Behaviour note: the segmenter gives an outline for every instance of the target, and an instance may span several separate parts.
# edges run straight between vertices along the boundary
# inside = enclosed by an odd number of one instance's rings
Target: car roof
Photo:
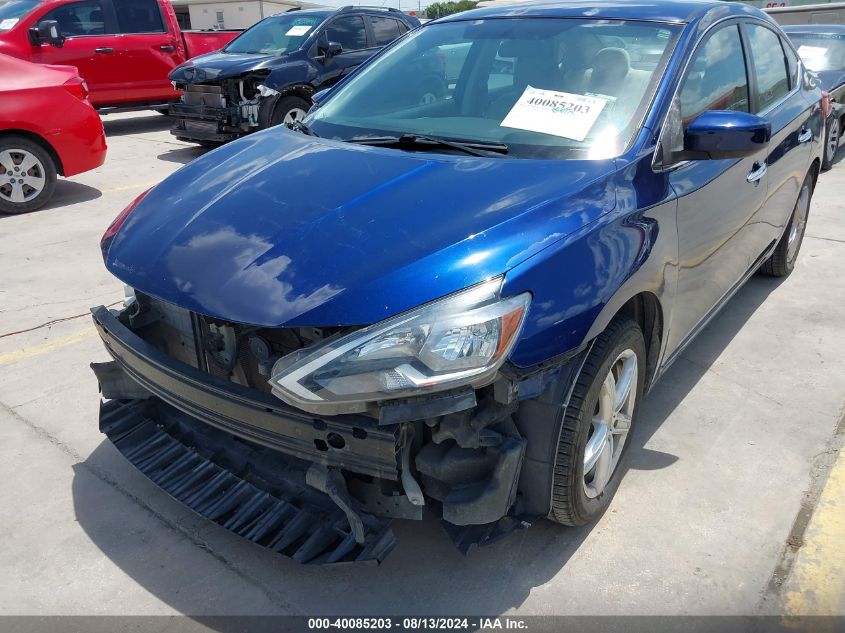
[[[804,24],[802,25],[788,25],[781,28],[787,33],[803,33],[826,34],[845,34],[845,25],[833,24]]]
[[[601,0],[601,2],[578,0],[542,0],[534,2],[523,2],[504,4],[500,6],[493,5],[441,18],[438,22],[468,19],[503,17],[557,17],[603,19],[623,19],[656,21],[672,23],[686,23],[691,22],[712,9],[719,9],[729,14],[748,14],[750,8],[754,14],[766,15],[760,11],[742,3],[726,2],[719,0]]]

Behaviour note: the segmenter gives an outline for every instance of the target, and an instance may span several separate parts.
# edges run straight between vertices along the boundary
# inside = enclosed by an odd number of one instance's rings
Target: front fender
[[[531,367],[580,348],[605,329],[612,319],[631,298],[643,292],[655,294],[664,313],[675,288],[678,256],[676,217],[677,203],[665,174],[655,174],[651,169],[651,152],[629,163],[619,160],[620,167],[612,178],[617,202],[615,210],[515,267],[507,276],[503,292],[506,296],[530,290],[534,296],[520,339],[510,357],[511,362],[520,367]],[[663,322],[668,322],[668,314],[663,314]]]

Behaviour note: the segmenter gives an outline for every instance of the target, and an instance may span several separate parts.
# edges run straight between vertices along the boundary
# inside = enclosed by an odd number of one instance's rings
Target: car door
[[[179,95],[171,85],[167,74],[181,62],[176,35],[167,31],[161,8],[157,0],[111,0],[114,8],[119,36],[120,57],[124,73],[125,89],[124,101],[163,101],[177,99]]]
[[[749,255],[755,256],[774,244],[779,238],[792,213],[800,187],[810,166],[814,137],[818,138],[821,123],[812,120],[817,107],[805,97],[799,86],[799,67],[793,51],[772,28],[762,22],[748,21],[743,24],[743,32],[750,58],[752,111],[770,121],[772,128],[772,135],[766,159],[768,185],[765,203],[749,229],[750,236]]]
[[[371,43],[363,15],[341,15],[331,20],[324,28],[323,32],[319,37],[317,47],[317,55],[322,55],[324,51],[323,46],[329,42],[338,42],[341,46],[341,52],[329,59],[322,59],[323,72],[320,78],[320,88],[328,87],[339,80],[368,58],[377,50]]]
[[[55,20],[64,39],[63,47],[56,47],[49,44],[34,45],[32,60],[37,63],[75,66],[88,84],[91,102],[95,105],[102,105],[120,97],[123,92],[123,70],[116,51],[117,39],[113,22],[109,18],[108,8],[99,0],[81,0],[60,5],[46,13],[39,22]]]
[[[669,325],[667,348],[669,354],[683,345],[744,276],[750,267],[751,244],[747,228],[763,206],[767,188],[765,149],[748,158],[719,160],[694,160],[668,166],[670,183],[678,199],[677,220],[679,251],[676,297]],[[682,138],[683,129],[702,112],[710,110],[750,111],[748,72],[738,23],[733,21],[713,28],[697,46],[683,76],[673,107],[674,115],[667,118],[661,139],[670,136]]]

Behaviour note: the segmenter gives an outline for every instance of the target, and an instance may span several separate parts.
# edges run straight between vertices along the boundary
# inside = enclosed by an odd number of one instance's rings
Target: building
[[[324,5],[298,0],[171,0],[182,29],[212,30],[231,29],[246,29],[267,16],[285,12],[293,8],[316,8]]]

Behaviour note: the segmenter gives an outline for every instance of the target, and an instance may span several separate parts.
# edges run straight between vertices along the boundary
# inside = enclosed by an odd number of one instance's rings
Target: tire
[[[762,264],[760,271],[764,274],[775,277],[786,277],[792,272],[802,243],[806,227],[806,223],[813,192],[813,176],[811,171],[806,176],[799,191],[799,195],[788,223],[772,255]]]
[[[584,525],[596,519],[605,511],[617,489],[624,470],[621,466],[630,444],[630,434],[635,426],[645,380],[646,357],[644,338],[639,326],[628,317],[617,317],[595,340],[574,385],[569,402],[562,417],[553,475],[550,520],[569,526]],[[629,388],[621,399],[621,407],[608,396],[611,387],[621,388],[628,381]],[[599,455],[588,469],[586,465],[588,448],[592,456]],[[623,375],[635,379],[615,381]],[[601,441],[601,437],[610,437],[610,442]],[[611,424],[601,427],[608,418]],[[608,377],[614,377],[612,385],[608,382]],[[604,449],[597,453],[596,447]]]
[[[43,206],[51,197],[55,189],[57,169],[52,157],[41,145],[29,139],[19,136],[7,136],[0,139],[0,213],[15,214],[31,212]]]
[[[300,120],[307,113],[311,106],[309,102],[297,96],[283,96],[277,101],[270,119],[269,126],[273,126],[281,124],[289,124],[296,120]]]
[[[840,119],[836,116],[831,116],[826,128],[825,139],[825,146],[823,155],[821,168],[825,171],[831,169],[837,152],[842,129]]]

